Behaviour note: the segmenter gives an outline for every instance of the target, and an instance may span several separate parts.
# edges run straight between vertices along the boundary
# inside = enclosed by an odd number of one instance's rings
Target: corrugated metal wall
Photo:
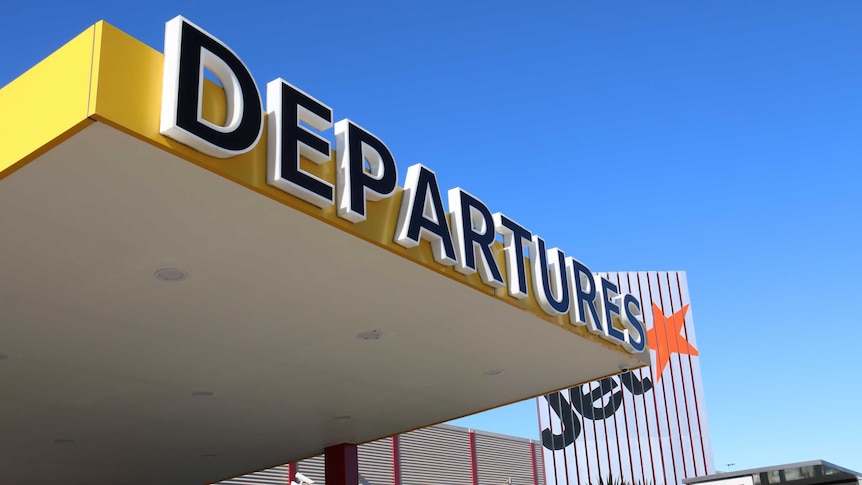
[[[400,442],[402,485],[472,485],[472,474],[469,436],[466,429],[436,426],[417,430],[400,436]]]
[[[545,474],[545,466],[543,458],[543,448],[540,442],[531,442],[531,446],[533,451],[533,457],[535,461],[535,467],[536,485],[546,485]]]
[[[358,446],[359,475],[359,485],[474,485],[472,464],[471,433],[475,437],[476,485],[506,485],[509,478],[512,485],[544,485],[544,470],[540,443],[526,439],[476,431],[448,425],[440,425],[413,431],[399,436],[397,450],[393,449],[393,438],[386,438]],[[285,485],[290,482],[287,464],[222,482],[219,485]],[[296,470],[314,480],[316,485],[325,485],[325,464],[323,454],[298,462]],[[396,483],[396,450],[400,461],[400,483]]]
[[[392,485],[394,481],[393,452],[393,442],[392,438],[387,438],[364,444],[358,447],[358,460],[360,479],[360,485]]]
[[[476,442],[476,450],[479,485],[534,485],[534,480],[531,454],[532,444],[523,440],[500,436],[477,433],[475,438]]]
[[[297,471],[305,475],[314,481],[316,485],[325,485],[325,463],[323,455],[319,455],[309,459],[303,460],[297,463]]]

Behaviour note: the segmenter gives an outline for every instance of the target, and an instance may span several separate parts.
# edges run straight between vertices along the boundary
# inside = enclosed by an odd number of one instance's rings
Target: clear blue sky
[[[436,171],[443,189],[461,186],[598,271],[687,270],[691,292],[715,459],[718,469],[752,467],[819,458],[862,472],[862,383],[859,372],[862,337],[862,299],[856,294],[860,275],[862,122],[862,2],[830,1],[475,2],[421,1],[377,2],[162,2],[29,2],[6,0],[0,9],[0,86],[7,83],[95,21],[104,19],[161,51],[165,22],[180,13],[229,44],[248,65],[260,85],[281,76],[334,108],[336,120],[348,116],[386,141],[402,172],[420,161]],[[477,428],[532,437],[539,436],[533,402],[459,422]]]

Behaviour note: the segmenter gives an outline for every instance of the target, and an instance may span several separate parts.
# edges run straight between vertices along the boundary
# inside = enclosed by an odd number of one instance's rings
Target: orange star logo
[[[685,318],[689,305],[685,305],[682,309],[667,318],[657,305],[653,302],[653,327],[647,331],[646,336],[649,347],[656,352],[656,359],[655,366],[656,374],[655,379],[657,384],[663,372],[669,362],[672,353],[685,354],[698,356],[698,350],[691,345],[681,333],[685,322]]]

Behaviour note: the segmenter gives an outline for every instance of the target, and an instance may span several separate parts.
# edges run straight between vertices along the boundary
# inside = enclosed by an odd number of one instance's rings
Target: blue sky
[[[0,86],[7,83],[94,22],[102,18],[161,51],[165,22],[180,13],[229,44],[247,64],[261,86],[280,76],[331,106],[337,119],[349,117],[386,141],[402,173],[419,161],[436,170],[442,189],[460,186],[599,271],[686,270],[691,291],[716,467],[737,469],[820,458],[862,472],[862,427],[856,411],[862,398],[858,348],[862,337],[862,299],[855,292],[860,271],[862,127],[862,3],[850,1],[566,2],[217,2],[194,3],[150,1],[131,8],[120,2],[27,2],[11,0],[0,9]],[[533,401],[460,422],[468,426],[531,437],[539,436]]]

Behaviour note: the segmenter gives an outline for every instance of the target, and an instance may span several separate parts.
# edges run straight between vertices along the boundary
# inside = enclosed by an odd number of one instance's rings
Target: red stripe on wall
[[[587,424],[587,420],[581,415],[579,415],[582,432],[579,438],[583,443],[583,448],[584,452],[587,483],[592,483],[589,453],[589,448],[585,434]],[[575,397],[582,400],[582,395],[579,390],[578,392],[570,392],[570,399],[575,399]],[[578,458],[577,451],[577,446],[574,450],[576,459]],[[578,477],[579,483],[581,480],[581,476],[579,473]],[[572,412],[574,413],[574,407]]]
[[[478,485],[479,481],[477,463],[476,443],[475,438],[475,433],[472,429],[469,432],[469,445],[470,451],[471,467],[472,485]]]
[[[654,484],[658,484],[651,437],[650,426],[650,418],[647,405],[647,398],[645,393],[641,395],[642,404],[644,407],[646,430],[647,447],[649,454],[649,460],[652,477]],[[642,316],[645,329],[647,324],[646,318],[649,304],[645,303],[643,295],[643,287],[640,281],[640,274],[636,272],[636,277],[638,285],[639,299],[642,306]],[[654,407],[654,411],[656,411],[656,404],[655,385],[650,394],[652,395]],[[647,376],[652,378],[652,367],[646,368]],[[638,369],[640,379],[644,380],[644,369]],[[660,435],[660,430],[657,429],[656,433]],[[656,426],[658,429],[658,422],[656,417]]]
[[[578,485],[580,482],[580,465],[577,453],[578,447],[578,439],[575,439],[572,445],[572,448],[575,465],[575,470],[577,478],[574,485]],[[570,403],[568,407],[568,411],[572,417],[572,423],[576,417],[581,421],[584,419],[575,413],[574,408]],[[571,401],[573,395],[571,391],[569,391],[569,398]],[[570,485],[568,477],[567,475],[567,485]],[[580,428],[583,430],[583,427]],[[567,473],[568,476],[568,470]]]
[[[685,414],[685,419],[688,430],[689,442],[693,464],[693,468],[696,476],[696,461],[691,430],[691,423],[689,419],[689,409],[686,388],[688,387],[685,381],[685,376],[682,370],[682,356],[678,355],[680,362],[680,376],[681,389]],[[670,273],[666,273],[666,277],[669,297],[671,304],[671,312],[675,313],[677,308],[674,304],[671,284]],[[679,417],[679,410],[677,405],[677,414],[678,428],[681,446],[685,446],[685,441],[683,437],[683,431]],[[688,478],[688,470],[685,458],[684,452],[682,453],[683,465],[683,478]],[[683,308],[682,296],[679,292],[679,309]],[[678,398],[675,391],[675,401],[678,406]],[[685,332],[685,322],[683,322],[682,330]]]
[[[654,381],[653,393],[652,391],[654,408],[655,419],[657,429],[656,432],[659,442],[658,441],[660,455],[662,472],[664,476],[665,484],[669,484],[666,465],[665,467],[663,445],[661,439],[661,428],[658,413],[658,407],[656,393],[656,387]],[[652,295],[651,290],[649,287],[649,275],[647,272],[647,283],[650,306],[652,305]],[[638,272],[637,278],[639,287],[642,294],[642,287],[640,275]],[[653,474],[655,482],[653,483],[657,483],[655,471],[655,462],[652,461]],[[648,440],[651,444],[651,439],[652,435],[648,433]],[[656,372],[652,372],[653,378],[654,380],[656,377]],[[651,459],[652,457],[652,447],[650,443]],[[645,310],[645,313],[651,311],[651,308]],[[641,299],[642,303],[645,300]]]
[[[560,451],[562,451],[562,459],[564,467],[564,476],[566,485],[569,485],[569,476],[568,457],[565,448]],[[559,394],[554,394],[559,396],[560,400],[559,406],[562,413],[565,413],[564,404],[565,401],[561,393],[557,393]],[[555,478],[558,485],[560,484],[560,480],[556,473],[556,453],[554,453],[555,461]],[[565,426],[561,420],[561,426],[560,428],[561,434],[565,432]],[[550,411],[549,414],[550,417]]]
[[[596,460],[597,474],[596,481],[602,478],[601,460],[598,445],[597,432],[597,428],[595,420],[591,420],[592,422],[594,434],[594,442],[596,454]],[[581,395],[584,409],[588,405],[592,406],[592,403],[587,402],[583,399],[584,394],[582,391]],[[592,390],[592,381],[587,386],[587,395],[591,394]],[[590,478],[589,482],[592,483],[592,478]]]
[[[539,426],[539,432],[541,433],[543,429],[543,426],[541,414],[541,404],[542,400],[545,400],[544,397],[536,397],[537,413],[537,419]],[[542,454],[543,468],[546,475],[548,472],[547,466],[544,462],[544,447],[541,448]],[[551,425],[550,413],[550,409],[549,407],[548,422],[549,430]],[[552,451],[552,460],[555,452]],[[541,435],[540,438],[541,441]]]
[[[633,396],[633,407],[637,446],[641,471],[639,480],[632,480],[636,483],[637,481],[646,482],[646,476],[644,465],[644,457],[640,435],[640,429],[638,417],[636,397]],[[631,282],[630,273],[626,272],[626,277],[629,293],[632,287]],[[643,380],[642,370],[638,368],[639,376],[639,380]],[[641,311],[644,328],[646,324],[642,309]],[[648,420],[644,420],[647,426],[647,435],[648,433],[649,425]],[[643,308],[643,301],[641,296],[638,300]],[[652,463],[651,448],[650,450],[650,463]],[[653,473],[653,483],[655,483],[655,476]],[[645,399],[645,396],[641,395],[641,400]],[[646,410],[645,402],[644,404],[644,409]],[[627,429],[627,438],[628,436],[628,427]],[[633,471],[633,479],[634,477],[634,469]]]
[[[695,375],[693,369],[692,359],[690,357],[688,361],[690,373],[692,380],[692,385],[694,400],[695,412],[697,419],[697,426],[704,467],[704,475],[708,474],[707,465],[707,461],[704,440],[704,436],[701,423],[700,409],[698,398],[697,386],[695,382]],[[680,283],[679,273],[675,273],[676,281],[681,300],[682,298],[681,281]],[[685,338],[688,339],[687,326],[684,326]],[[697,469],[695,465],[695,475],[697,475]],[[689,312],[691,312],[691,307],[689,307]],[[691,303],[689,300],[689,306]]]
[[[551,417],[552,409],[549,400],[542,398],[537,399],[544,399],[547,407],[548,417],[548,428],[553,436],[554,433],[553,420]],[[556,457],[557,453],[556,450],[552,450],[551,455],[553,468],[554,478],[554,485],[559,485],[559,477],[557,476]],[[547,474],[547,469],[545,473]],[[541,424],[540,429],[541,431]],[[538,408],[538,402],[537,405]]]
[[[609,477],[613,475],[613,469],[612,458],[610,452],[610,438],[608,430],[608,419],[606,418],[602,420],[604,429],[604,435],[606,447],[607,456],[608,460],[608,470],[607,474]],[[621,453],[619,447],[619,443],[618,439],[616,444],[617,448],[617,456],[619,460],[620,469],[620,473],[622,473],[622,468]],[[609,275],[605,273],[604,279],[609,281]],[[609,326],[612,323],[608,323]]]
[[[393,472],[393,485],[401,485],[401,471],[400,448],[400,442],[399,435],[393,435],[392,438],[392,450]]]
[[[593,437],[596,444],[596,468],[598,475],[596,478],[602,478],[602,458],[599,452],[599,429],[595,419],[593,419]],[[610,458],[611,451],[607,440],[605,440],[605,451],[607,454],[609,465],[611,461],[611,456]],[[593,390],[593,383],[591,382],[589,386],[589,390],[588,394],[592,394]],[[592,406],[593,402],[585,403],[585,406]],[[607,424],[605,424],[605,436],[607,436]]]
[[[673,462],[675,476],[679,482],[686,473],[687,467],[684,446],[685,446],[682,434],[682,423],[680,419],[679,398],[677,390],[677,377],[673,367],[673,356],[669,354],[668,367],[670,371],[671,379],[671,388],[673,396],[673,401],[671,405],[675,415],[680,449],[678,450],[682,463],[682,469],[681,473],[677,470],[675,458]],[[674,305],[672,294],[669,285],[669,274],[666,273],[668,286],[667,290],[671,316],[676,312]],[[655,278],[659,286],[658,289],[661,301],[664,302],[662,283],[658,272]],[[669,344],[671,337],[666,332],[665,337]],[[685,395],[683,391],[683,400],[685,403]],[[678,376],[681,382],[683,376]],[[671,444],[673,447],[673,440],[671,436]],[[677,360],[681,359],[677,353]],[[664,305],[662,309],[664,314]]]
[[[607,473],[608,477],[613,476],[613,468],[612,457],[610,447],[610,438],[608,430],[608,418],[602,419],[604,430],[604,438],[606,446],[606,450],[608,463],[608,471]],[[619,447],[619,442],[617,438],[616,447],[617,445],[617,456],[619,463],[619,468],[621,474],[622,472],[622,466],[621,453]],[[605,273],[602,277],[604,279],[610,281],[609,274]],[[613,394],[612,390],[611,394]]]
[[[533,485],[539,485],[537,465],[536,456],[536,452],[534,444],[531,440],[529,443],[529,447],[531,460],[533,481]]]
[[[671,418],[669,414],[667,386],[663,384],[663,393],[665,397],[664,402],[664,406],[666,414],[668,434],[668,443],[670,450],[670,455],[673,478],[673,483],[678,483],[678,477],[672,436],[670,432]],[[660,276],[656,272],[656,282],[659,287],[657,288],[659,305],[658,305],[662,313],[666,315],[662,298],[662,294],[660,284]],[[674,377],[672,364],[669,359],[667,365],[670,372],[672,396],[674,394],[674,403],[676,402],[674,384]],[[648,279],[648,286],[651,300],[653,299],[652,292],[652,282]],[[664,332],[664,337],[666,348],[669,347],[668,335]],[[663,373],[663,369],[658,370]],[[678,428],[679,424],[677,420]]]
[[[621,392],[623,392],[622,415],[623,416],[624,436],[626,440],[626,445],[628,452],[629,473],[629,477],[631,477],[633,483],[636,482],[633,461],[631,442],[628,438],[628,434],[629,430],[627,412],[625,401],[626,397],[624,390],[622,388],[622,382],[620,382]],[[620,274],[616,273],[617,286],[619,290],[622,285]],[[619,447],[620,440],[619,431],[619,426],[616,426],[616,432],[618,447]],[[623,473],[622,458],[622,454],[619,452],[620,460],[620,472]]]
[[[570,476],[568,458],[568,454],[565,448],[562,451],[562,452],[566,485],[570,485]],[[559,393],[560,399],[560,407],[562,412],[565,413],[567,412],[573,414],[573,410],[571,405],[569,405],[567,410],[564,405],[569,401],[566,401],[562,391]],[[565,431],[564,426],[561,419],[561,431]],[[575,467],[577,471],[577,458],[575,455]],[[572,444],[574,450],[575,443]],[[559,485],[559,478],[557,482]],[[571,396],[571,393],[568,394]]]

